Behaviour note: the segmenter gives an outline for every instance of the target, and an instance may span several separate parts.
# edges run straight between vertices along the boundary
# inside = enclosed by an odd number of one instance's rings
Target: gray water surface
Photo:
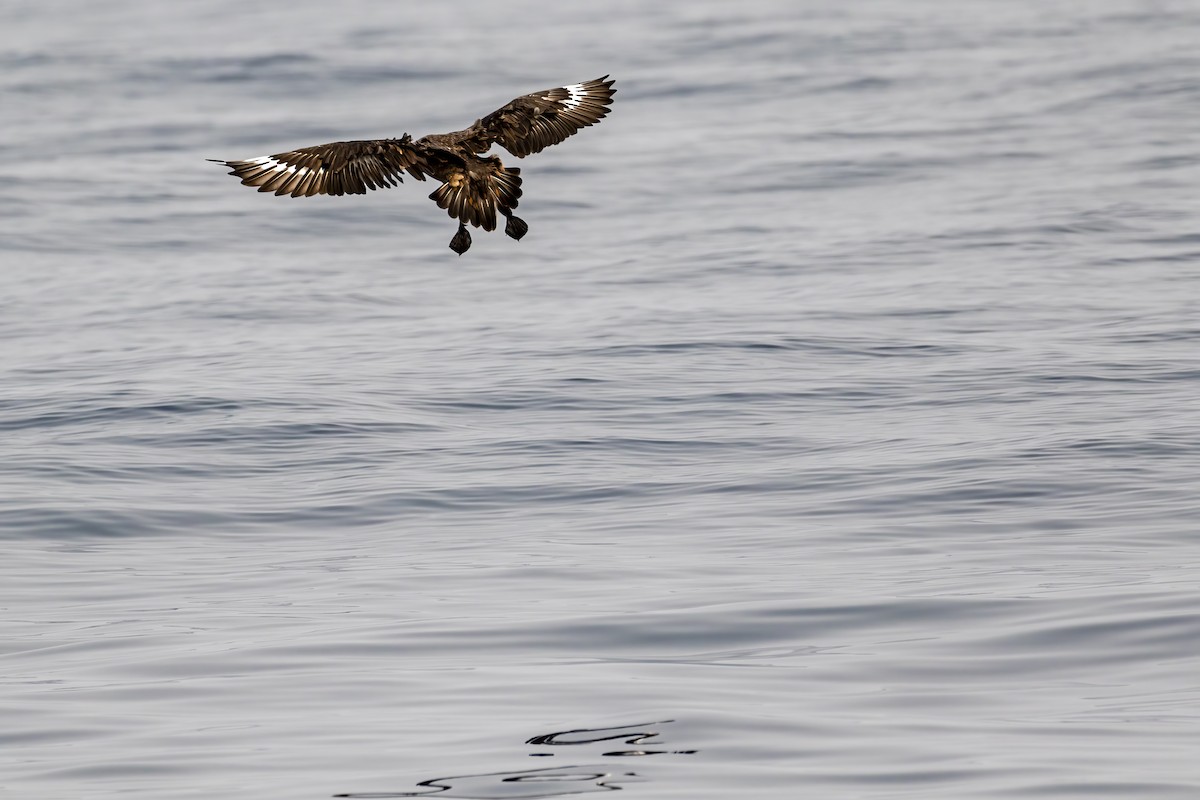
[[[767,2],[448,3],[10,0],[0,11],[0,796],[27,798],[324,798],[336,795],[532,798],[623,789],[631,799],[700,798],[1195,798],[1200,790],[1200,190],[1200,8],[1190,2]],[[613,113],[599,125],[522,162],[524,241],[480,233],[462,259],[445,247],[455,227],[418,182],[361,197],[278,198],[249,191],[204,158],[249,158],[321,142],[456,130],[520,94],[611,73],[618,83]]]

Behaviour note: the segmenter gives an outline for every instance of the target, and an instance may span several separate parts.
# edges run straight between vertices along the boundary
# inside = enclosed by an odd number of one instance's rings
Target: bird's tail
[[[497,222],[497,209],[511,210],[517,206],[522,193],[519,168],[499,168],[487,174],[474,173],[468,170],[453,175],[429,196],[441,208],[446,209],[449,216],[487,231],[495,231]]]
[[[522,195],[520,172],[520,168],[505,168],[495,176],[495,182],[498,188],[498,205],[503,208],[509,210],[515,209],[519,203],[519,199]]]

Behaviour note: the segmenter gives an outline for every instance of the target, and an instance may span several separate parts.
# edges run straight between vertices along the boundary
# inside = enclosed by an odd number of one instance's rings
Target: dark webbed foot
[[[470,234],[464,224],[460,223],[458,230],[450,242],[449,247],[460,256],[470,248],[472,241]]]
[[[505,213],[507,220],[505,228],[506,235],[516,240],[520,240],[528,231],[528,225],[524,220],[509,213]]]

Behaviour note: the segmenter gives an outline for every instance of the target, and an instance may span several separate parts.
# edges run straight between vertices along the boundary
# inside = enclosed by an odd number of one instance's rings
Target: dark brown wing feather
[[[295,197],[319,195],[365,194],[367,190],[394,186],[402,181],[402,173],[406,172],[420,180],[425,180],[421,152],[412,146],[411,137],[400,139],[338,142],[303,148],[274,155],[239,161],[222,161],[244,185],[259,187],[259,191]]]
[[[582,128],[595,124],[607,115],[616,90],[610,87],[616,82],[605,76],[598,79],[533,93],[516,99],[479,121],[476,125],[490,141],[498,143],[517,157],[524,157],[561,142]]]

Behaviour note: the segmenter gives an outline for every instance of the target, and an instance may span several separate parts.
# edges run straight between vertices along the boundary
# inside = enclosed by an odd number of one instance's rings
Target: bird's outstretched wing
[[[371,140],[339,142],[303,148],[274,155],[245,160],[225,161],[210,158],[231,168],[231,174],[239,178],[244,185],[258,187],[259,191],[295,197],[319,195],[365,194],[367,190],[394,186],[402,181],[402,173],[406,172],[420,180],[425,180],[421,151],[413,146],[411,138],[407,136],[400,139]]]
[[[496,142],[517,157],[524,157],[561,142],[582,128],[595,124],[607,115],[616,90],[610,87],[616,82],[605,76],[598,79],[537,92],[517,98],[479,121],[476,125],[490,142]]]

